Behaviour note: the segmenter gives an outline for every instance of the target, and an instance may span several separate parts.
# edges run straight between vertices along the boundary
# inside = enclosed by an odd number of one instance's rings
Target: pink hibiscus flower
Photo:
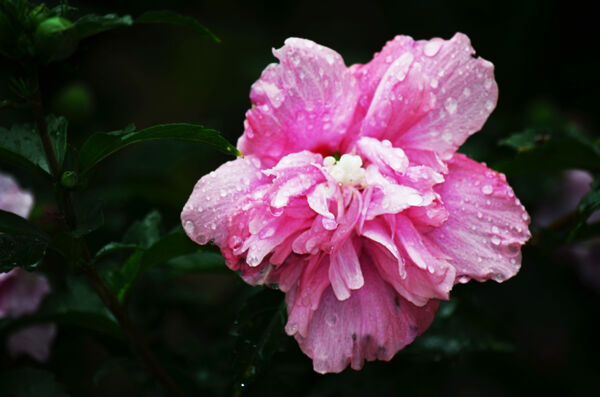
[[[51,290],[45,277],[37,274],[31,273],[20,268],[15,268],[8,272],[0,273],[0,318],[9,317],[17,317],[35,312],[43,299]],[[46,361],[50,354],[50,345],[56,334],[56,326],[52,324],[41,324],[22,328],[11,334],[7,340],[7,348],[12,357],[26,354],[39,361]],[[28,217],[33,205],[33,197],[30,192],[23,191],[12,177],[0,173],[0,209],[17,214],[22,217]]]
[[[529,217],[503,176],[455,151],[468,137],[480,129],[498,100],[492,63],[476,57],[467,36],[458,33],[450,40],[415,41],[408,36],[396,36],[368,64],[346,67],[339,53],[308,40],[291,38],[274,54],[281,62],[268,66],[251,89],[252,108],[246,113],[245,130],[237,145],[245,157],[228,162],[198,181],[180,217],[187,235],[201,245],[211,241],[220,247],[230,269],[238,271],[248,283],[276,286],[286,293],[288,317],[286,332],[295,337],[303,351],[312,358],[316,372],[341,372],[347,365],[360,370],[365,360],[388,360],[430,326],[440,299],[448,299],[453,285],[473,279],[504,281],[517,273],[521,262],[520,247],[527,241]]]

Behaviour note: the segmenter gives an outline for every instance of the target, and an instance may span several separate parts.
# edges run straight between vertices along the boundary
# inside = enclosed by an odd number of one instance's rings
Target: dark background
[[[598,139],[598,18],[584,2],[524,1],[481,2],[403,1],[288,2],[202,1],[136,1],[70,2],[84,12],[138,15],[149,9],[169,9],[197,18],[222,40],[220,45],[201,35],[170,26],[137,26],[108,32],[83,41],[71,59],[50,65],[41,76],[43,95],[49,109],[70,119],[70,137],[75,147],[92,132],[116,130],[132,122],[140,127],[169,122],[195,122],[220,131],[234,144],[243,131],[244,112],[249,108],[249,88],[268,64],[276,60],[270,53],[292,35],[310,39],[339,51],[348,64],[368,62],[395,34],[407,34],[416,39],[449,38],[458,31],[468,34],[478,55],[494,63],[500,95],[497,107],[482,131],[469,139],[462,151],[493,167],[514,157],[514,151],[498,145],[498,140],[530,127],[549,132],[574,124],[594,139]],[[458,285],[431,330],[388,363],[367,363],[362,371],[323,376],[313,373],[311,363],[290,337],[277,338],[277,352],[250,376],[236,375],[236,355],[240,350],[231,327],[249,290],[233,273],[170,276],[157,270],[142,278],[132,301],[133,318],[148,334],[156,351],[194,395],[230,395],[237,392],[248,395],[347,396],[375,393],[379,395],[425,395],[498,396],[537,393],[549,395],[588,395],[600,370],[597,318],[600,314],[600,261],[583,264],[561,243],[550,247],[542,243],[524,247],[522,272],[508,282]],[[101,199],[105,208],[105,225],[91,236],[93,249],[121,237],[128,224],[159,208],[165,231],[178,226],[178,215],[198,177],[230,159],[200,145],[172,142],[138,144],[111,158],[93,178],[90,192],[81,200]],[[48,365],[71,395],[114,396],[152,395],[159,392],[135,365],[127,362],[127,346],[79,329],[61,327]],[[559,183],[564,173],[521,170],[506,175],[532,216],[532,233],[539,234],[541,221],[536,216],[541,207],[565,202]],[[52,196],[43,194],[44,182],[10,169],[38,198],[36,210],[40,215],[52,207]],[[3,125],[22,116],[4,111],[0,116]],[[268,299],[275,302],[282,295],[266,293]]]

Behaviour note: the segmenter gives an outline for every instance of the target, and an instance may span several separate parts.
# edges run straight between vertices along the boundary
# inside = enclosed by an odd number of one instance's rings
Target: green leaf
[[[513,346],[494,335],[491,331],[497,328],[494,324],[488,323],[482,313],[482,309],[478,308],[471,302],[456,297],[450,301],[441,303],[433,323],[427,331],[401,352],[402,355],[414,357],[418,361],[428,361],[432,359],[436,361],[442,358],[455,356],[466,353],[487,351],[498,352],[508,352],[514,350]]]
[[[120,302],[124,301],[129,291],[140,274],[141,267],[144,250],[137,248],[121,266],[118,272],[113,273],[111,277],[111,284],[116,293],[117,297]]]
[[[104,214],[102,210],[102,202],[97,201],[83,206],[76,207],[78,222],[77,228],[71,232],[74,237],[79,238],[88,234],[101,227],[104,223]]]
[[[502,142],[520,150],[514,159],[495,165],[494,168],[502,172],[513,174],[551,170],[582,169],[600,173],[600,146],[592,141],[583,133],[573,128],[547,133],[527,131],[520,135],[509,138]]]
[[[75,21],[74,28],[79,39],[83,39],[106,31],[121,27],[131,26],[134,23],[130,15],[119,16],[114,14],[109,14],[102,16],[92,14],[86,15]]]
[[[129,291],[141,272],[142,268],[142,259],[147,248],[149,248],[158,241],[160,237],[161,215],[156,211],[151,211],[143,220],[135,222],[127,231],[123,239],[123,244],[131,244],[137,247],[121,266],[118,271],[112,273],[110,280],[113,289],[117,295],[120,302],[124,301]]]
[[[88,329],[120,339],[124,337],[120,327],[110,312],[97,295],[83,278],[68,276],[62,289],[60,286],[53,286],[53,293],[43,303],[39,311],[32,316],[32,320],[42,320],[56,322],[60,324],[70,325]]]
[[[591,190],[582,198],[578,206],[578,213],[576,222],[574,227],[569,234],[569,241],[571,241],[581,233],[587,221],[595,211],[600,209],[600,177],[596,177],[590,186]]]
[[[148,248],[158,241],[160,237],[160,233],[162,218],[158,211],[154,210],[145,216],[141,221],[137,221],[132,224],[126,232],[123,238],[123,242],[127,244],[134,244],[141,248]]]
[[[45,370],[24,367],[9,370],[0,374],[0,388],[3,397],[37,397],[41,396],[48,397],[69,397],[63,390],[61,385],[57,383],[52,373]]]
[[[237,392],[239,387],[245,385],[259,374],[262,369],[266,366],[275,353],[283,348],[287,340],[284,330],[286,319],[285,301],[281,292],[265,288],[254,288],[244,303],[231,331],[232,335],[237,337],[234,350],[234,366]]]
[[[207,273],[228,272],[223,256],[214,252],[194,252],[196,253],[175,257],[167,261],[165,265],[169,270],[176,274],[186,274]]]
[[[20,167],[48,176],[50,172],[41,140],[35,126],[31,124],[17,124],[12,126],[10,130],[0,127],[0,158]],[[65,118],[49,115],[46,119],[49,132],[59,164],[61,167],[66,153],[67,137],[67,122]]]
[[[137,244],[129,244],[117,242],[111,242],[102,247],[96,254],[94,257],[95,261],[105,256],[118,252],[137,249]]]
[[[171,11],[165,10],[160,11],[148,11],[136,18],[135,23],[138,24],[150,23],[154,24],[155,23],[166,24],[184,27],[198,33],[210,36],[215,42],[219,43],[220,39],[207,28],[198,22],[195,18],[181,15]]]
[[[242,154],[215,130],[207,129],[199,125],[183,123],[173,123],[154,126],[138,131],[134,131],[135,125],[130,125],[123,130],[106,133],[96,133],[89,137],[84,143],[79,153],[79,171],[82,176],[86,174],[98,163],[112,154],[132,144],[140,142],[156,140],[169,139],[194,142],[207,144],[225,153],[238,156]]]
[[[28,268],[34,267],[41,259],[44,255],[48,244],[49,237],[25,219],[18,216],[12,213],[0,210],[0,242],[0,272],[6,272],[17,266]]]
[[[191,240],[189,238],[183,231],[177,231],[163,237],[144,252],[142,260],[142,271],[145,271],[159,264],[166,262],[170,259],[193,253],[199,250],[198,245]]]
[[[523,151],[527,151],[532,149],[538,144],[548,139],[548,135],[540,132],[533,129],[528,129],[523,132],[514,134],[509,137],[499,141],[499,145],[510,147],[520,152]]]

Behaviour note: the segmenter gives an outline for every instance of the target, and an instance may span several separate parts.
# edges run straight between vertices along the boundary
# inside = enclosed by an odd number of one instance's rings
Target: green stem
[[[143,337],[130,320],[126,309],[104,283],[95,267],[91,265],[92,259],[86,241],[81,238],[83,260],[76,265],[85,275],[88,281],[97,294],[116,319],[127,337],[135,353],[142,362],[147,371],[159,381],[171,395],[178,397],[187,397],[187,393],[180,387],[162,366],[152,351],[144,341]],[[51,172],[54,179],[57,198],[61,205],[67,224],[71,229],[75,229],[77,225],[77,218],[70,192],[64,189],[60,183],[61,171],[51,140],[46,121],[44,108],[38,82],[37,91],[31,101],[31,105],[33,114]]]

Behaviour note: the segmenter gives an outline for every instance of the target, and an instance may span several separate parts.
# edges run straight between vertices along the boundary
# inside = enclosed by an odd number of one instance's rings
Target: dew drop
[[[477,213],[477,218],[481,219],[483,216],[484,215],[480,212]]]
[[[471,93],[471,90],[467,87],[465,87],[463,91],[463,95],[466,97],[469,97]]]
[[[491,111],[493,110],[494,106],[493,102],[491,100],[487,100],[489,101],[486,101],[485,106],[486,110]]]
[[[484,195],[488,195],[492,194],[493,190],[493,187],[491,185],[487,184],[481,188],[482,193],[486,194]]]
[[[454,98],[450,97],[449,97],[445,100],[445,104],[444,105],[447,112],[452,115],[452,114],[456,113],[457,109],[457,102]]]
[[[484,87],[487,91],[488,90],[491,88],[492,84],[492,80],[489,78],[484,81]]]
[[[492,228],[492,232],[496,234],[500,233],[499,232],[499,228],[497,226],[493,226]]]
[[[435,89],[436,88],[438,87],[438,83],[439,84],[437,79],[432,79],[430,83],[431,88]]]
[[[462,284],[468,283],[467,282],[471,279],[467,276],[466,276],[462,275],[464,276],[459,276],[457,279],[458,282]]]
[[[503,247],[503,251],[504,255],[508,257],[513,258],[519,254],[520,250],[520,245],[517,243],[513,243],[507,245]],[[512,258],[511,263],[514,263],[514,258],[513,260]]]
[[[184,229],[187,234],[191,236],[194,233],[195,229],[193,222],[189,220],[187,220],[184,224]]]
[[[499,245],[501,241],[499,237],[497,236],[493,236],[491,239],[492,244],[496,245],[497,246]]]

